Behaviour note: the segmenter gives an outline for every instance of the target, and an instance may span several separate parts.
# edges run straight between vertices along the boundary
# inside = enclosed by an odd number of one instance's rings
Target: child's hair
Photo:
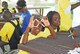
[[[8,7],[8,3],[5,1],[2,2],[2,7],[4,7],[4,5]]]
[[[33,15],[35,19],[41,19],[42,16],[41,16],[37,14],[32,14],[32,17]]]
[[[54,11],[49,11],[47,15],[48,19],[51,25],[52,23],[52,18],[54,14],[58,14],[59,16],[59,18],[60,20],[60,16],[58,12]],[[59,31],[60,27],[58,25],[57,28],[57,33]]]
[[[3,13],[3,17],[4,19],[7,18],[12,18],[12,13],[11,12],[7,10],[8,11],[4,11]]]
[[[48,19],[51,25],[52,23],[52,18],[54,14],[58,14],[59,16],[59,20],[60,18],[60,16],[58,12],[54,11],[49,11],[47,15]]]
[[[33,17],[34,15],[34,19],[41,20],[42,16],[37,14],[32,14]],[[42,30],[40,31],[44,31],[45,28],[41,25],[42,26]]]
[[[17,5],[23,8],[24,7],[26,6],[26,1],[22,0],[18,0]]]

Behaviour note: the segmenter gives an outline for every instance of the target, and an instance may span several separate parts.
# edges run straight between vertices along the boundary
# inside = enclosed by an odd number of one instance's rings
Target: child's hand
[[[38,27],[40,23],[40,21],[36,19],[35,18],[33,27]]]
[[[56,35],[49,35],[47,38],[55,39],[56,37]]]
[[[41,22],[43,22],[45,26],[49,26],[50,24],[47,17],[45,17],[41,19]]]

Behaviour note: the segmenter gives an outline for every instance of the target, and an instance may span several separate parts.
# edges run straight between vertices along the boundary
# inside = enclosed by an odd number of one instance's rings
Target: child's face
[[[20,12],[22,12],[23,8],[19,6],[16,6],[17,10]]]
[[[55,13],[53,16],[52,21],[52,25],[57,27],[58,26],[60,25],[60,19],[59,14]]]
[[[34,27],[31,29],[31,33],[35,35],[36,35],[42,30],[42,26],[39,22],[35,21],[34,23]]]
[[[27,8],[25,7],[16,6],[16,8],[17,8],[19,12],[26,12]]]
[[[6,9],[8,8],[8,4],[4,3],[3,2],[2,6],[5,10]]]

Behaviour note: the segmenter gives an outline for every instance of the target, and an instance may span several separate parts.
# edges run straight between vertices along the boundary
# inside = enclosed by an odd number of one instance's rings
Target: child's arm
[[[27,27],[26,31],[23,37],[22,43],[25,44],[28,42],[28,38],[30,29],[31,28]]]
[[[56,34],[54,30],[51,26],[52,25],[47,26],[47,27],[50,31],[51,35],[48,36],[48,38],[56,38]]]
[[[35,17],[32,16],[30,20],[30,23],[29,24],[23,37],[22,43],[25,44],[28,42],[28,38],[30,29],[32,28],[34,23],[33,18]]]

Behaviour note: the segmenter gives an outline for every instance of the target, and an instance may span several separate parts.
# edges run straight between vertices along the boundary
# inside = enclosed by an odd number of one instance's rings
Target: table
[[[30,10],[31,9],[37,10],[36,11],[38,14],[43,16],[43,13],[44,9],[51,8],[48,6],[36,6],[32,7],[26,7]],[[38,10],[39,10],[39,11],[38,12]]]
[[[44,38],[38,38],[28,42],[28,43],[24,45],[25,44],[20,44],[19,43],[18,48],[29,52],[32,54],[67,54],[68,51],[74,49],[74,46],[78,44],[80,41],[80,36],[76,37],[73,41],[73,39],[67,36],[70,34],[66,33],[68,34],[61,34],[57,35],[57,39],[53,39],[47,38],[48,39]]]

